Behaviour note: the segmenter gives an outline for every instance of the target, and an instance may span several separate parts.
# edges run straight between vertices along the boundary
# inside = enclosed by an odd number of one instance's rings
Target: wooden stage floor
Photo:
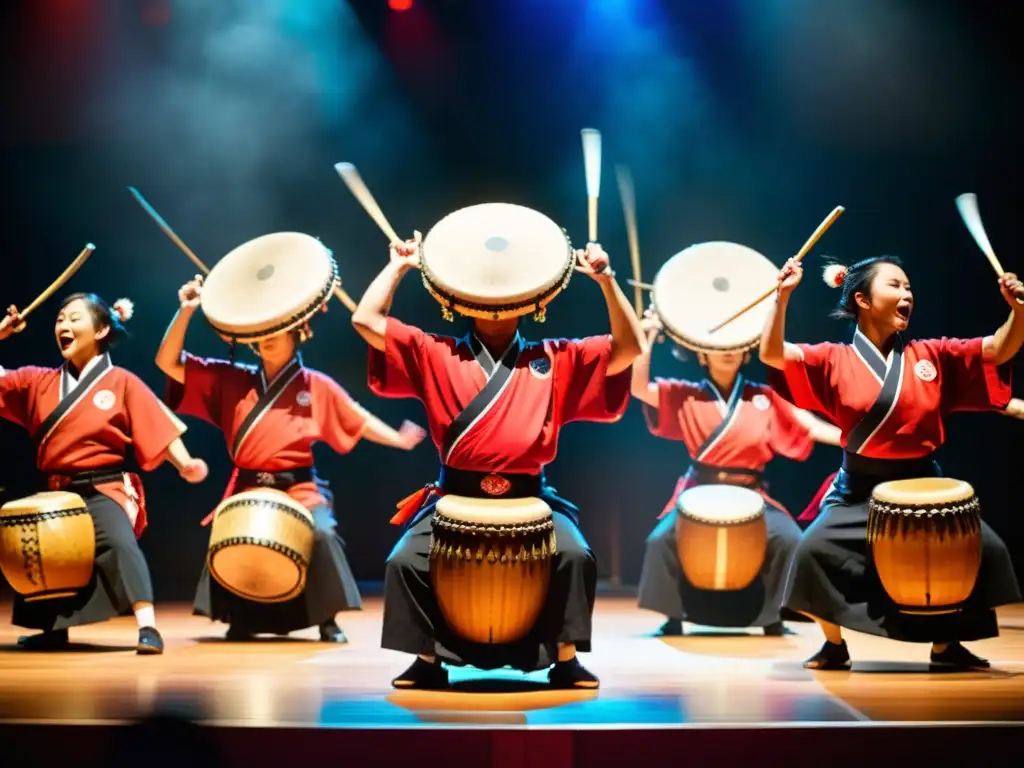
[[[9,724],[107,724],[131,721],[157,711],[174,710],[204,724],[241,727],[356,728],[410,729],[463,727],[592,729],[596,728],[645,729],[774,726],[977,723],[1024,723],[1024,604],[1000,611],[1001,637],[970,645],[994,663],[986,672],[940,673],[928,669],[926,646],[896,643],[853,633],[847,639],[856,662],[851,672],[810,672],[800,662],[818,648],[822,639],[812,624],[789,624],[795,635],[768,639],[759,630],[734,634],[686,625],[697,634],[680,638],[653,638],[661,617],[638,609],[631,598],[601,597],[595,613],[595,652],[580,657],[602,678],[602,688],[594,693],[547,690],[544,672],[526,676],[506,670],[487,673],[453,668],[450,692],[394,691],[388,681],[408,664],[405,656],[379,648],[381,600],[369,597],[364,611],[338,615],[351,642],[343,647],[314,642],[314,631],[239,645],[223,640],[224,626],[190,615],[188,606],[158,606],[158,620],[168,648],[162,657],[136,657],[131,650],[137,632],[130,618],[72,631],[73,650],[61,653],[28,653],[14,647],[19,629],[0,624],[0,721]]]

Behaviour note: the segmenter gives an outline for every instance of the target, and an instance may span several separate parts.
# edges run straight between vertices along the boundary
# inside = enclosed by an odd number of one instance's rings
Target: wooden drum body
[[[485,644],[507,644],[522,639],[533,629],[547,597],[556,545],[552,511],[546,503],[536,498],[508,499],[483,499],[446,495],[440,498],[436,506],[429,560],[430,576],[440,609],[450,629],[465,640]]]
[[[93,520],[83,499],[75,493],[57,491],[41,493],[9,502],[0,509],[0,569],[15,591],[27,602],[72,596],[90,583],[95,562],[95,532]]]
[[[423,240],[420,253],[421,275],[426,288],[442,306],[446,319],[452,319],[454,311],[466,316],[498,320],[533,313],[538,320],[543,320],[545,307],[568,285],[575,266],[575,256],[567,235],[553,220],[533,209],[507,203],[486,203],[472,206],[453,212],[434,225]]]
[[[764,498],[756,491],[736,486],[715,484],[698,486],[682,491],[677,502],[677,551],[682,569],[688,581],[696,588],[721,591],[742,589],[750,585],[760,572],[765,558],[768,539]]]
[[[302,326],[314,316],[328,300],[338,280],[337,266],[330,251],[317,239],[309,235],[293,232],[278,232],[265,235],[242,244],[224,256],[213,268],[205,280],[201,297],[201,307],[208,322],[222,337],[242,343],[253,343]]]
[[[753,249],[736,243],[716,241],[693,245],[673,256],[660,268],[653,282],[652,303],[667,335],[676,343],[695,351],[707,353],[742,352],[757,345],[772,304],[766,300],[713,334],[708,329],[755,299],[777,280],[779,270],[769,259]]]
[[[973,591],[981,564],[981,534],[980,503],[969,483],[950,478],[916,478],[882,483],[874,489],[869,505],[867,536],[875,567],[884,589],[901,612],[912,614],[938,614],[955,612]]]
[[[304,590],[314,542],[314,520],[310,511],[283,492],[272,489],[252,489],[232,496],[222,501],[215,512],[208,552],[208,565],[211,576],[226,589],[241,597],[255,602],[268,603],[284,602],[298,595]]]

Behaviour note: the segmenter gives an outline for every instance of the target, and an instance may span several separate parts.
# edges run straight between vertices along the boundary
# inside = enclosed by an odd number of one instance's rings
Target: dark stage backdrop
[[[388,12],[385,1],[348,3],[333,0],[88,2],[12,2],[2,31],[4,56],[2,287],[0,302],[26,304],[91,240],[98,250],[63,292],[86,290],[137,302],[129,340],[113,357],[159,391],[163,384],[152,358],[176,306],[176,290],[195,270],[131,199],[125,187],[135,185],[208,264],[247,239],[281,229],[316,234],[336,252],[347,291],[358,297],[387,258],[386,241],[336,177],[334,162],[354,161],[398,232],[427,231],[440,217],[464,205],[500,199],[532,206],[554,217],[581,243],[586,237],[586,205],[579,128],[602,129],[605,160],[599,231],[623,282],[631,271],[612,164],[629,163],[636,182],[644,279],[689,243],[721,239],[745,243],[781,264],[837,203],[848,210],[808,258],[809,272],[791,308],[791,340],[844,340],[849,329],[825,316],[836,297],[816,276],[822,253],[852,260],[886,251],[906,258],[917,298],[912,331],[918,336],[990,334],[1008,314],[991,269],[960,222],[952,201],[964,190],[978,193],[986,226],[1006,268],[1024,271],[1016,238],[1020,123],[1010,76],[1020,27],[1009,3],[986,4],[986,18],[967,14],[967,3],[850,1],[774,3],[545,0],[419,2],[407,13]],[[608,577],[618,529],[622,581],[636,584],[646,536],[687,461],[682,446],[650,437],[635,402],[619,424],[568,426],[549,478],[583,510],[583,527]],[[339,524],[357,577],[375,582],[399,532],[387,523],[397,500],[437,475],[437,453],[427,444],[407,454],[363,442],[347,457],[319,451],[318,466],[335,488]],[[229,473],[224,442],[212,427],[190,420],[186,441],[212,468],[206,484],[189,487],[167,466],[145,478],[152,525],[143,540],[160,600],[190,599],[205,552],[207,533],[198,522],[218,502]],[[941,459],[947,473],[975,483],[987,517],[1024,569],[1024,532],[1018,490],[1024,423],[985,413],[954,415]],[[366,389],[366,348],[334,302],[304,352],[307,363],[333,376],[365,406],[392,424],[424,418],[417,402],[376,399]],[[608,331],[600,291],[578,275],[541,325],[524,321],[526,335],[580,336]],[[839,450],[822,446],[803,464],[780,459],[768,469],[773,494],[797,513],[839,461]],[[59,364],[53,333],[56,298],[31,316],[28,331],[1,344],[0,365]],[[33,451],[27,436],[6,421],[0,424],[0,483],[6,500],[35,490]],[[464,323],[447,324],[414,275],[400,289],[393,314],[432,331],[462,333]],[[666,343],[655,350],[653,371],[660,376],[700,376],[696,363],[678,363]],[[224,356],[226,348],[197,317],[187,345],[195,353]]]

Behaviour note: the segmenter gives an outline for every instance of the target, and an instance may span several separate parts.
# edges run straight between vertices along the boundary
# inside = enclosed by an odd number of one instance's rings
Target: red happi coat
[[[187,430],[136,375],[112,364],[108,354],[103,354],[88,365],[75,385],[66,366],[60,368],[24,367],[13,370],[0,369],[0,416],[25,428],[36,443],[36,466],[50,475],[50,488],[54,490],[66,486],[71,475],[107,467],[123,467],[131,452],[142,470],[151,472],[165,460],[167,448]],[[138,538],[148,524],[142,482],[136,474],[125,472],[118,481],[98,483],[97,490],[121,506],[130,519]]]
[[[801,408],[823,413],[842,430],[842,448],[853,453],[876,459],[911,459],[929,456],[946,441],[944,417],[954,411],[1004,410],[1011,398],[1011,367],[998,367],[983,358],[983,338],[963,339],[897,340],[892,351],[886,357],[857,329],[850,344],[827,343],[794,345],[800,350],[801,360],[787,362],[783,370],[770,369],[769,380],[782,395]],[[817,515],[817,507],[809,507],[799,519],[808,520]],[[815,499],[819,505],[835,476],[828,480]]]
[[[334,381],[323,373],[303,367],[300,355],[281,370],[273,380],[267,381],[261,368],[185,354],[185,384],[168,380],[165,400],[177,413],[203,419],[223,432],[235,468],[223,498],[248,489],[235,486],[239,468],[270,472],[278,472],[314,466],[313,445],[322,441],[341,454],[349,452],[360,440],[367,421],[367,413]],[[310,509],[326,502],[315,482],[300,482],[288,489],[288,495]]]
[[[683,442],[691,459],[707,465],[761,471],[776,454],[802,461],[809,456],[814,446],[809,429],[796,418],[794,407],[765,385],[750,382],[739,376],[730,397],[725,399],[711,380],[697,382],[657,378],[658,407],[644,406],[645,417],[652,435]],[[676,486],[659,519],[673,511],[678,496],[695,481],[684,475],[678,479]],[[779,508],[786,509],[760,488],[761,494]]]
[[[556,457],[560,428],[571,421],[615,422],[621,418],[629,403],[630,369],[608,377],[607,368],[612,349],[610,335],[573,340],[559,338],[527,343],[518,333],[504,352],[495,358],[473,334],[459,338],[431,334],[388,317],[384,351],[369,349],[369,386],[376,395],[394,398],[416,398],[425,405],[429,433],[445,466],[468,471],[537,474]],[[393,522],[400,524],[411,518],[437,489],[429,487],[404,500]]]

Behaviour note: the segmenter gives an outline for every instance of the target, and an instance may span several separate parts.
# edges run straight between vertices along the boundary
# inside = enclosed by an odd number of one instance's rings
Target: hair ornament
[[[134,304],[130,299],[122,298],[114,302],[111,309],[116,313],[121,323],[125,323],[131,319],[134,313]]]
[[[823,270],[822,276],[825,283],[832,288],[841,288],[848,272],[846,265],[836,264],[829,264]]]

